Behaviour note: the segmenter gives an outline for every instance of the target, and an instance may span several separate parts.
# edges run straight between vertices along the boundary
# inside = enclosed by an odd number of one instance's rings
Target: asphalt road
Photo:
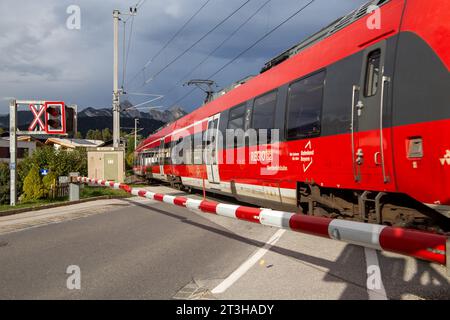
[[[196,278],[207,279],[224,278],[254,250],[254,246],[235,239],[233,234],[221,227],[186,210],[156,204],[150,209],[142,204],[138,206],[128,206],[112,209],[105,214],[98,214],[74,220],[46,225],[0,236],[0,283],[0,299],[89,299],[93,298],[116,299],[170,299],[184,286]],[[69,265],[76,265],[80,267],[81,275],[81,290],[68,290],[66,284],[67,277],[66,270]]]
[[[401,256],[367,251],[363,248],[334,241],[206,214],[147,200],[130,199],[89,203],[0,218],[0,299],[239,299],[450,299],[449,279],[445,275],[445,268]],[[367,284],[369,260],[382,270],[382,286],[378,289],[370,289]],[[68,290],[66,269],[72,265],[79,266],[81,274],[81,290]],[[164,187],[153,187],[152,191],[165,192],[178,192]]]

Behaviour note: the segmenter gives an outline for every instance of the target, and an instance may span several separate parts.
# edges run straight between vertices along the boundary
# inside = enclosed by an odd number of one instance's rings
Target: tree
[[[77,131],[74,136],[75,139],[83,139],[82,133],[79,131]]]
[[[134,151],[134,135],[130,135],[129,137],[128,135],[126,149],[127,153],[133,153]]]
[[[109,128],[106,128],[102,130],[102,140],[106,142],[107,141],[111,140],[112,138],[112,134]]]
[[[86,139],[88,139],[93,140],[94,139],[95,131],[91,129],[89,129],[86,134]]]
[[[126,154],[126,168],[128,169],[132,169],[134,164],[134,154],[133,152]]]
[[[40,199],[44,196],[44,186],[41,180],[38,167],[35,165],[33,165],[30,170],[24,181],[23,192],[24,190],[24,200],[27,201],[32,201]]]
[[[1,126],[0,129],[0,137],[5,131]]]
[[[56,185],[58,179],[58,175],[53,171],[49,171],[49,173],[45,176],[43,177],[42,181],[46,195],[48,195],[50,191],[52,186]]]
[[[89,129],[86,135],[86,139],[95,140],[101,140],[103,139],[102,134],[102,132],[98,129],[95,130]]]
[[[103,139],[102,134],[102,132],[98,129],[97,128],[94,132],[94,140],[101,140]]]
[[[31,156],[27,157],[18,164],[18,190],[24,190],[23,183],[34,165],[39,169],[49,169],[49,174],[53,175],[57,178],[60,176],[66,176],[71,172],[78,172],[83,176],[87,176],[87,154],[85,150],[76,149],[72,151],[56,151],[53,147],[48,146],[36,149]]]
[[[10,187],[9,189],[10,175],[9,166],[8,164],[4,162],[0,162],[0,204],[4,204],[8,203],[9,199]]]

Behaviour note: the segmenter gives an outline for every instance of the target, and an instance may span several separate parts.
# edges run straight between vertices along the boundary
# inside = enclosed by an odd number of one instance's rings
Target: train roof
[[[275,66],[290,58],[295,55],[309,47],[321,41],[366,15],[369,14],[368,10],[371,5],[381,6],[385,4],[391,0],[371,0],[348,14],[334,21],[327,26],[311,36],[287,50],[268,61],[264,66],[260,72],[263,73]]]
[[[392,1],[393,0],[371,0],[343,17],[336,20],[318,32],[303,41],[280,54],[266,63],[260,74],[264,73],[285,61],[288,60],[302,52],[336,33],[368,14],[368,9],[372,4],[380,7]],[[176,130],[183,127],[187,123],[192,120],[194,122],[199,119],[199,114],[201,118],[205,112],[205,108],[211,104],[221,104],[219,100],[227,96],[229,92],[233,92],[243,85],[259,78],[259,76],[254,77],[250,76],[234,83],[214,96],[214,99],[181,118],[162,127],[148,137],[148,138],[141,142],[136,151],[141,150],[158,140],[166,137]]]

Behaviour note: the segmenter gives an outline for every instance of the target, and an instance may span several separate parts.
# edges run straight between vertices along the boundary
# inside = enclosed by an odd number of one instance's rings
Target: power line
[[[136,3],[133,7],[130,7],[130,11],[127,18],[121,21],[123,21],[123,26],[124,30],[123,35],[123,60],[124,58],[123,67],[122,83],[121,85],[122,91],[124,87],[124,83],[126,82],[126,72],[129,55],[131,44],[133,32],[134,19],[136,15],[137,11],[137,9],[141,7],[146,1],[147,0],[140,0],[140,1]],[[126,42],[126,24],[131,18],[130,35],[129,33],[128,47],[126,51],[125,52]]]
[[[211,0],[207,0],[190,18],[172,37],[172,38],[168,40],[164,46],[145,64],[145,67],[159,56],[169,45],[186,27],[202,10]]]
[[[123,69],[122,82],[121,86],[123,90],[124,84],[126,80],[126,72],[129,54],[131,43],[133,31],[134,18],[135,16],[134,15],[129,17],[133,18],[132,19],[129,33],[128,46],[126,44],[126,24],[129,19],[123,21],[123,53],[122,53],[124,61],[123,62]]]
[[[181,27],[177,31],[164,45],[162,48],[147,61],[142,69],[138,71],[129,83],[129,84],[133,83],[133,82],[141,72],[144,72],[148,65],[154,61],[179,35],[192,21],[203,9],[211,0],[207,0]]]
[[[135,6],[136,9],[140,8],[146,1],[147,0],[140,0]]]
[[[273,0],[268,0],[262,4],[257,10],[242,23],[227,37],[204,59],[186,74],[178,80],[175,84],[170,90],[165,93],[166,96],[170,93],[175,89],[179,87],[178,86],[182,81],[190,76],[195,71],[201,66],[212,56],[227,42],[238,32],[250,21],[269,3]]]
[[[250,46],[240,53],[230,61],[223,66],[214,73],[207,78],[211,78],[218,74],[231,64],[253,48],[259,43],[270,35],[293,18],[312,4],[316,0],[309,0],[311,1],[298,10],[293,14],[279,24],[261,37]]]
[[[134,18],[136,16],[133,16],[131,21],[129,38],[128,41],[128,46],[126,54],[126,56],[124,56],[125,61],[124,62],[124,72],[122,82],[122,90],[124,82],[126,82],[126,71],[129,55],[131,44],[133,32]],[[124,46],[125,44],[125,37],[124,39]]]
[[[142,86],[153,80],[159,75],[166,70],[183,56],[199,43],[223,24],[233,16],[240,10],[248,3],[252,0],[246,0],[246,1],[219,23],[205,34],[199,39],[196,41],[189,47],[176,57],[170,62],[152,76],[145,81]]]
[[[215,72],[208,77],[209,80],[211,78],[218,74],[243,55],[253,48],[259,43],[270,35],[277,30],[282,26],[300,13],[312,4],[316,0],[310,0],[309,2],[290,16],[268,32],[266,33],[251,45],[241,52],[231,60],[224,65]],[[195,88],[189,92],[173,103],[172,106],[175,105],[190,95],[195,91]]]
[[[122,51],[122,55],[124,58],[125,60],[125,53],[126,53],[125,49],[126,45],[125,46],[126,40],[126,24],[127,20],[124,20],[123,23],[123,38]],[[124,82],[126,70],[125,63],[123,63],[122,77],[122,81],[121,86],[123,90],[124,84]]]
[[[171,106],[174,106],[189,96],[195,91],[196,91],[197,88],[194,88],[180,98],[173,103],[169,105]]]

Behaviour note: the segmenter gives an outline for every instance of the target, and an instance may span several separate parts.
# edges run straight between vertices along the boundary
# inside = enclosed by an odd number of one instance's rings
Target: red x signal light
[[[64,102],[45,102],[45,131],[50,134],[65,134],[66,132],[65,106]]]

